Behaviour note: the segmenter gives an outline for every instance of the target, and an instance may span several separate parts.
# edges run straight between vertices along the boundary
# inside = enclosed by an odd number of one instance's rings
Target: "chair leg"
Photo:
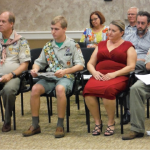
[[[147,100],[147,118],[149,118],[149,97]]]
[[[21,111],[22,117],[24,115],[24,111],[23,104],[23,93],[21,93]]]
[[[100,105],[100,101],[98,96],[97,98],[99,107],[99,111],[100,117],[101,119],[101,114]]]
[[[70,97],[69,96],[65,96],[67,97],[67,102],[68,112],[69,117],[70,115]]]
[[[76,101],[78,110],[80,109],[79,98],[79,93],[77,92],[75,96]]]
[[[87,128],[87,132],[90,133],[90,115],[89,110],[85,102],[85,98],[84,100],[85,110],[86,116],[86,120]]]
[[[47,105],[48,113],[48,117],[49,123],[51,123],[51,119],[50,110],[49,101],[49,97],[47,95]]]
[[[88,107],[87,110],[87,124],[88,128],[86,129],[88,129],[88,133],[90,133],[90,115]],[[87,107],[87,106],[86,105],[86,107]]]
[[[66,115],[66,120],[67,128],[67,132],[69,132],[69,123],[70,109],[70,100],[68,96],[67,98],[67,102]]]
[[[118,98],[116,96],[116,117],[118,118],[119,117],[118,108]]]
[[[120,120],[121,124],[121,134],[123,134],[123,100],[120,100],[120,110],[121,122]]]
[[[88,121],[87,114],[87,107],[85,102],[85,98],[84,101],[85,110],[86,118],[86,124],[88,124],[87,119]]]
[[[14,104],[13,113],[13,125],[15,131],[16,129],[16,121],[15,110],[15,106]]]
[[[50,115],[52,116],[53,115],[52,106],[52,97],[50,97]]]
[[[2,102],[1,97],[0,98],[0,104],[2,117],[2,121],[4,121],[4,115]]]

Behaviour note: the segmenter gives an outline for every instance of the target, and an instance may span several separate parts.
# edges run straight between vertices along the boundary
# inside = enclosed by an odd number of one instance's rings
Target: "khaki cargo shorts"
[[[41,79],[35,84],[41,84],[45,89],[45,93],[49,94],[57,85],[61,85],[65,87],[66,94],[67,94],[72,91],[73,86],[73,82],[75,82],[67,78],[54,78],[50,81],[51,80]],[[55,94],[55,89],[54,91],[54,96]]]

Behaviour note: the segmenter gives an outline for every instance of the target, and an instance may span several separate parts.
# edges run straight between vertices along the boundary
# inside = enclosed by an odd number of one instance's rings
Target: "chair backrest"
[[[86,48],[87,46],[85,42],[78,42],[78,43],[80,46],[80,48]]]
[[[95,48],[81,48],[82,53],[85,61],[85,69],[87,69],[87,64],[90,59],[91,56]]]
[[[29,64],[28,70],[31,70],[32,69],[32,65],[33,65],[35,60],[39,57],[42,50],[42,48],[34,48],[36,49],[32,49],[30,50],[31,58],[31,62]]]

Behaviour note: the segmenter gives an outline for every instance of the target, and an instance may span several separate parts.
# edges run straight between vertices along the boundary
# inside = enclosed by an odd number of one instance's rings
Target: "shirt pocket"
[[[12,56],[15,56],[19,54],[19,47],[17,46],[13,46],[11,45],[7,47],[8,51],[8,54]]]
[[[72,66],[72,56],[67,56],[65,55],[62,59],[64,60],[62,60],[65,68],[73,67]]]

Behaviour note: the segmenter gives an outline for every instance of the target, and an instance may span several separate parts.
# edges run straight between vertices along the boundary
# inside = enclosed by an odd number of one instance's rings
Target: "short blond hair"
[[[60,23],[62,28],[67,28],[67,22],[66,18],[60,15],[61,16],[57,16],[51,21],[51,25],[54,25],[59,22]]]
[[[118,27],[121,32],[125,30],[125,26],[124,22],[123,22],[120,20],[114,20],[109,24],[112,24]]]

